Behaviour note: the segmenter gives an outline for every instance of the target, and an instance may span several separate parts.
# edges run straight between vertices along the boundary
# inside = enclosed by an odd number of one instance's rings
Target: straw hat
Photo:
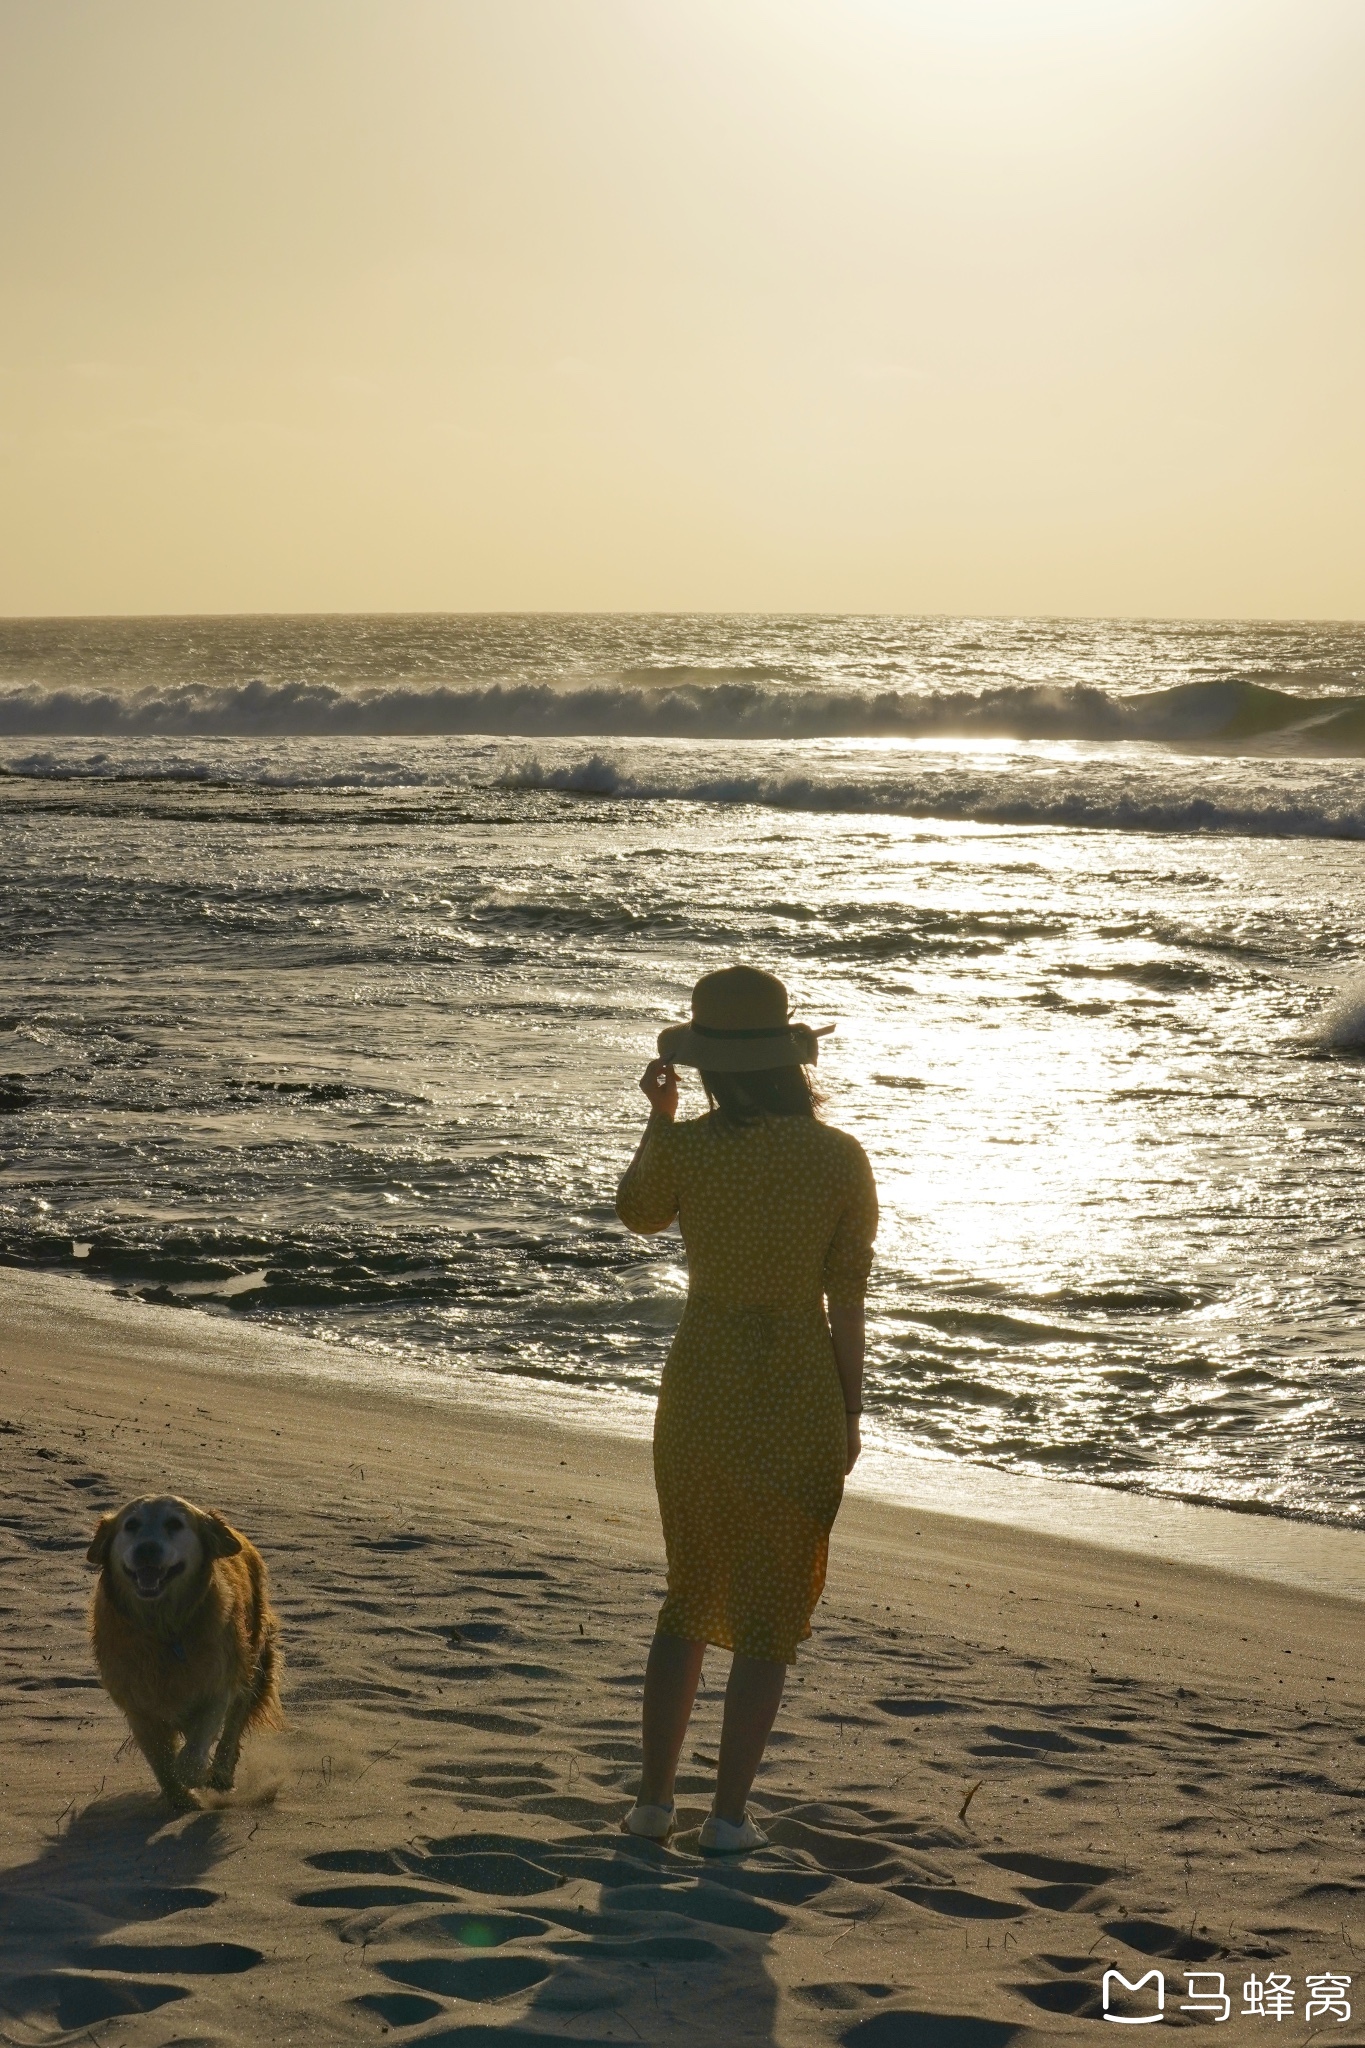
[[[658,1035],[658,1054],[664,1061],[719,1072],[750,1072],[784,1065],[814,1065],[818,1058],[818,1038],[835,1029],[831,1024],[817,1029],[789,1021],[787,990],[775,976],[741,964],[706,975],[692,989],[692,1021],[668,1027]]]

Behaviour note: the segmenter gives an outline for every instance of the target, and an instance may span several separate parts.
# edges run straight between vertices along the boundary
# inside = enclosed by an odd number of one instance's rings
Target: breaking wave
[[[1118,695],[1093,686],[1031,686],[938,692],[782,685],[780,671],[756,669],[718,681],[713,672],[679,666],[569,688],[543,683],[416,686],[406,683],[344,689],[322,681],[255,681],[217,686],[186,683],[131,690],[30,686],[0,691],[0,737],[408,737],[470,736],[672,738],[735,740],[998,738],[1270,747],[1274,750],[1344,755],[1365,754],[1365,696],[1291,689],[1245,677]]]
[[[1365,976],[1358,976],[1342,988],[1325,1013],[1309,1033],[1309,1042],[1324,1052],[1340,1052],[1359,1053],[1365,1050]]]
[[[1313,803],[1225,802],[1202,796],[1126,796],[1110,788],[1071,787],[1042,794],[1003,794],[998,780],[970,782],[941,776],[861,782],[822,780],[806,776],[771,777],[726,775],[688,780],[636,777],[600,754],[571,766],[545,766],[534,760],[523,763],[501,779],[503,789],[552,791],[618,800],[663,800],[757,806],[803,812],[864,814],[1013,826],[1041,826],[1143,833],[1189,833],[1356,841],[1365,838],[1365,808],[1333,812]]]

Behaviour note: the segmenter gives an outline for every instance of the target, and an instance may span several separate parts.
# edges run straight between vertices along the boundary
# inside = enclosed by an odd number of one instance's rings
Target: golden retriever
[[[255,1725],[283,1726],[277,1685],[281,1666],[277,1618],[270,1605],[266,1569],[257,1549],[219,1516],[174,1496],[147,1496],[101,1518],[86,1557],[101,1569],[91,1609],[91,1640],[103,1684],[125,1717],[166,1798],[179,1809],[193,1806],[192,1788],[232,1789],[243,1734]]]

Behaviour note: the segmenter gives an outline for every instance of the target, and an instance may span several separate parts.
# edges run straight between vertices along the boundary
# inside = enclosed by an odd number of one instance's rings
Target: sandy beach
[[[668,1850],[625,1841],[642,1667],[663,1573],[647,1446],[436,1399],[388,1396],[307,1371],[312,1346],[230,1321],[122,1302],[82,1283],[0,1271],[3,1671],[0,2039],[19,2043],[89,2036],[105,2048],[404,2039],[445,2043],[745,2041],[897,2048],[984,2048],[1095,2033],[1104,1969],[1164,1972],[1167,2024],[1210,2024],[1181,2010],[1191,1970],[1223,1974],[1238,2035],[1365,2041],[1365,2018],[1303,2017],[1309,1975],[1358,1976],[1365,1949],[1365,1766],[1361,1610],[1357,1599],[859,1497],[845,1503],[830,1576],[754,1800],[773,1845],[738,1867],[701,1860],[687,1834],[704,1816],[727,1659],[712,1655],[681,1783],[684,1833]],[[91,1576],[82,1556],[97,1514],[132,1494],[164,1488],[221,1509],[266,1555],[285,1631],[287,1732],[251,1740],[233,1797],[185,1817],[168,1813],[94,1674],[84,1630]],[[1283,2020],[1243,2012],[1246,1983],[1288,1977],[1294,2000]]]

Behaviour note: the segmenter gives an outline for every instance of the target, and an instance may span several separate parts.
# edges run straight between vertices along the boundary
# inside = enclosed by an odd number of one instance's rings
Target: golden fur
[[[193,1805],[192,1787],[231,1790],[242,1736],[252,1726],[282,1726],[278,1687],[281,1657],[264,1562],[253,1545],[218,1515],[173,1496],[148,1496],[102,1518],[86,1556],[101,1569],[90,1613],[92,1644],[103,1684],[124,1715],[164,1794],[177,1808]]]

